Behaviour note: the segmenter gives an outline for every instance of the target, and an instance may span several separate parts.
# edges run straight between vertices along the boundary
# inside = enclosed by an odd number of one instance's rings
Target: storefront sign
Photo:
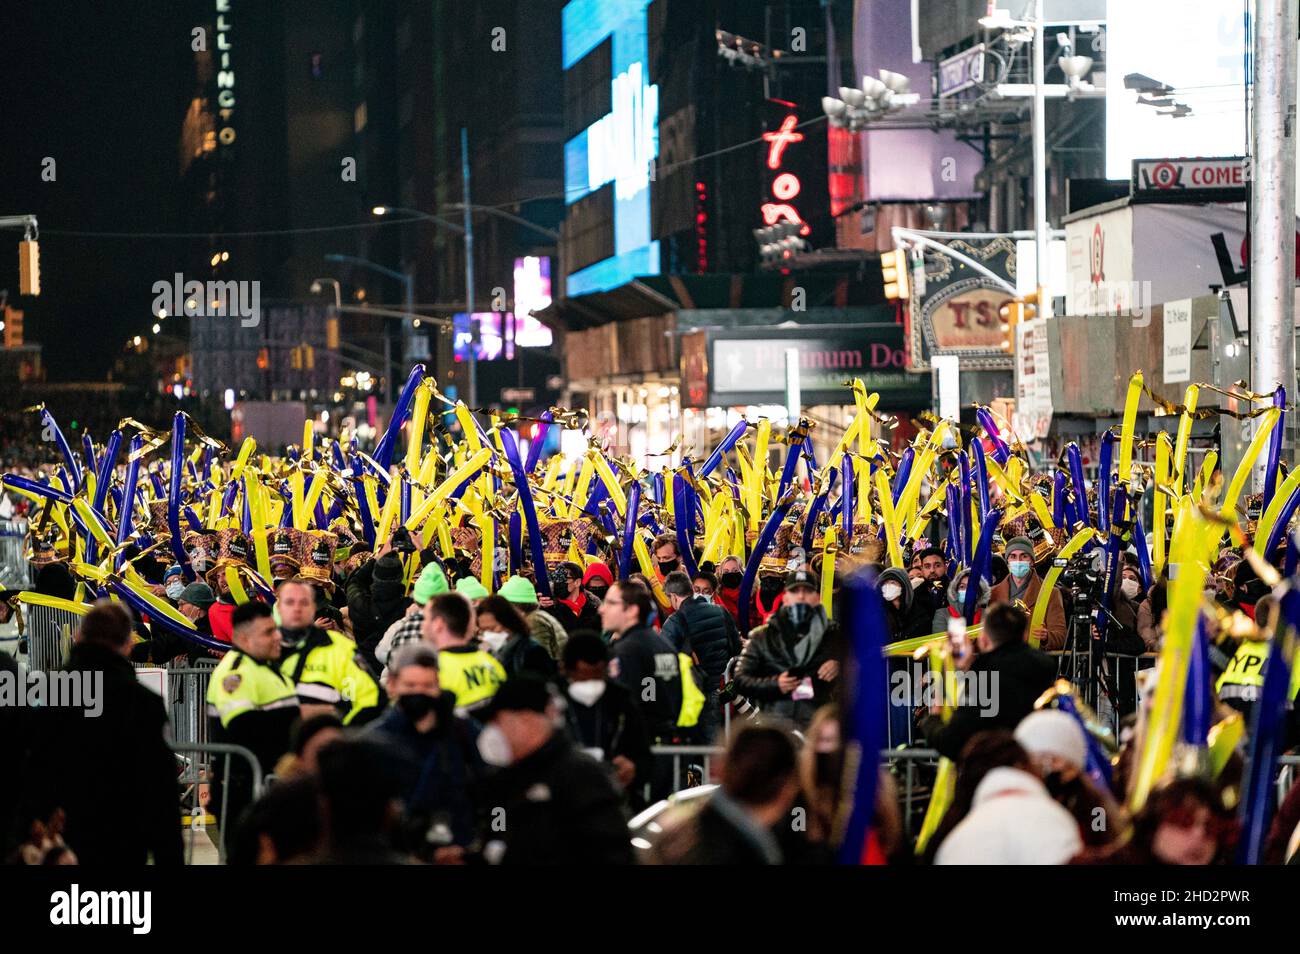
[[[1167,384],[1191,381],[1192,315],[1192,299],[1177,300],[1163,304],[1163,380]]]
[[[984,81],[985,47],[983,43],[940,62],[938,66],[938,94],[941,99],[966,90]]]
[[[1243,198],[1248,179],[1244,159],[1239,157],[1200,159],[1138,159],[1133,162],[1132,192],[1135,197],[1141,196],[1161,201],[1176,201],[1180,195],[1192,194],[1194,201],[1206,201],[1206,194],[1223,192],[1237,198]]]
[[[931,355],[954,354],[960,358],[962,370],[1009,370],[1012,366],[1010,349],[1004,346],[1008,339],[1003,329],[1000,308],[1014,298],[1013,294],[958,259],[938,252],[927,253],[925,298],[913,299],[909,319],[909,369],[915,371],[929,370]],[[980,264],[1013,286],[1017,269],[1016,244],[1011,238],[1001,237],[991,240],[954,240],[948,246]]]
[[[869,391],[880,391],[883,404],[896,407],[924,407],[930,403],[929,379],[907,372],[902,328],[897,325],[866,325],[841,331],[778,329],[710,332],[709,366],[710,405],[725,406],[784,402],[785,352],[792,347],[798,350],[803,405],[852,403],[852,395],[847,385],[854,378],[861,378]]]

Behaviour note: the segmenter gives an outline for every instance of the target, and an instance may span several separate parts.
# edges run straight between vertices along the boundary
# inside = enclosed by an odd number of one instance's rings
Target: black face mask
[[[1051,772],[1044,779],[1044,785],[1050,794],[1055,798],[1059,797],[1066,792],[1068,784],[1064,779],[1061,772]]]
[[[658,567],[661,574],[665,576],[678,569],[679,564],[678,560],[662,561],[658,563]]]
[[[607,587],[600,585],[589,585],[587,588],[590,593],[597,598],[603,600],[608,590]]]
[[[785,616],[796,633],[802,634],[807,632],[812,621],[814,608],[810,605],[805,603],[784,605],[781,611]]]
[[[438,712],[442,707],[442,696],[435,697],[423,694],[409,694],[398,697],[395,704],[413,723],[419,721],[432,712]]]
[[[820,784],[830,785],[837,784],[841,781],[843,762],[841,754],[836,752],[815,753],[814,761],[816,781]]]
[[[743,573],[739,571],[730,571],[722,574],[720,578],[721,586],[725,589],[738,590],[743,580]]]

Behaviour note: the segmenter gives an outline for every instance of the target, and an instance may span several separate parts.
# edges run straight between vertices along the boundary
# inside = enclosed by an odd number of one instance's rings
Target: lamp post
[[[1043,9],[1043,0],[1032,0],[1031,19],[1014,19],[1006,9],[994,9],[994,4],[990,2],[988,15],[979,19],[979,25],[984,28],[1031,32],[1033,44],[1033,75],[1031,131],[1032,137],[1034,193],[1035,280],[1038,304],[1047,315],[1046,290],[1050,281],[1048,254],[1049,231],[1047,221],[1046,155],[1045,142],[1045,102],[1047,90],[1045,80],[1045,31]],[[1025,38],[1022,34],[1016,42],[1023,42]]]
[[[414,317],[413,306],[414,302],[413,277],[406,273],[395,270],[371,261],[354,256],[329,252],[324,257],[326,261],[363,267],[403,283],[405,291],[406,312]],[[391,342],[387,325],[384,325],[384,363],[386,384],[384,390],[385,403],[391,403],[393,379],[392,371]],[[336,282],[336,308],[342,308]]]

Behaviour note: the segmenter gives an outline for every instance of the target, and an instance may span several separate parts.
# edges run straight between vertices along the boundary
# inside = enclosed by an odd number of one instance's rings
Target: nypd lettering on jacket
[[[655,678],[662,681],[676,680],[680,673],[678,656],[674,653],[654,653]]]

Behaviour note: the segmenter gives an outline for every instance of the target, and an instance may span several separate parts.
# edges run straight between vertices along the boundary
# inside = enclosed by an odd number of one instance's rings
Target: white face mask
[[[1135,599],[1139,594],[1141,590],[1141,585],[1137,580],[1127,579],[1121,583],[1121,592],[1129,599]]]
[[[914,590],[920,587],[925,581],[924,577],[915,577],[910,579],[911,585]]]
[[[503,631],[490,631],[480,633],[480,639],[483,644],[487,646],[488,650],[493,653],[499,652],[509,638],[509,634]]]
[[[606,689],[606,682],[602,679],[576,681],[569,684],[568,691],[571,698],[583,706],[591,707],[602,697]]]
[[[483,728],[478,737],[476,742],[480,755],[487,764],[498,767],[504,767],[510,765],[513,760],[513,752],[504,731],[498,726],[493,723]]]
[[[887,601],[892,601],[899,598],[902,593],[902,588],[898,583],[892,582],[888,582],[881,587],[881,596]]]
[[[166,594],[170,599],[174,600],[178,599],[184,588],[183,582],[178,581],[167,584],[165,590]]]

